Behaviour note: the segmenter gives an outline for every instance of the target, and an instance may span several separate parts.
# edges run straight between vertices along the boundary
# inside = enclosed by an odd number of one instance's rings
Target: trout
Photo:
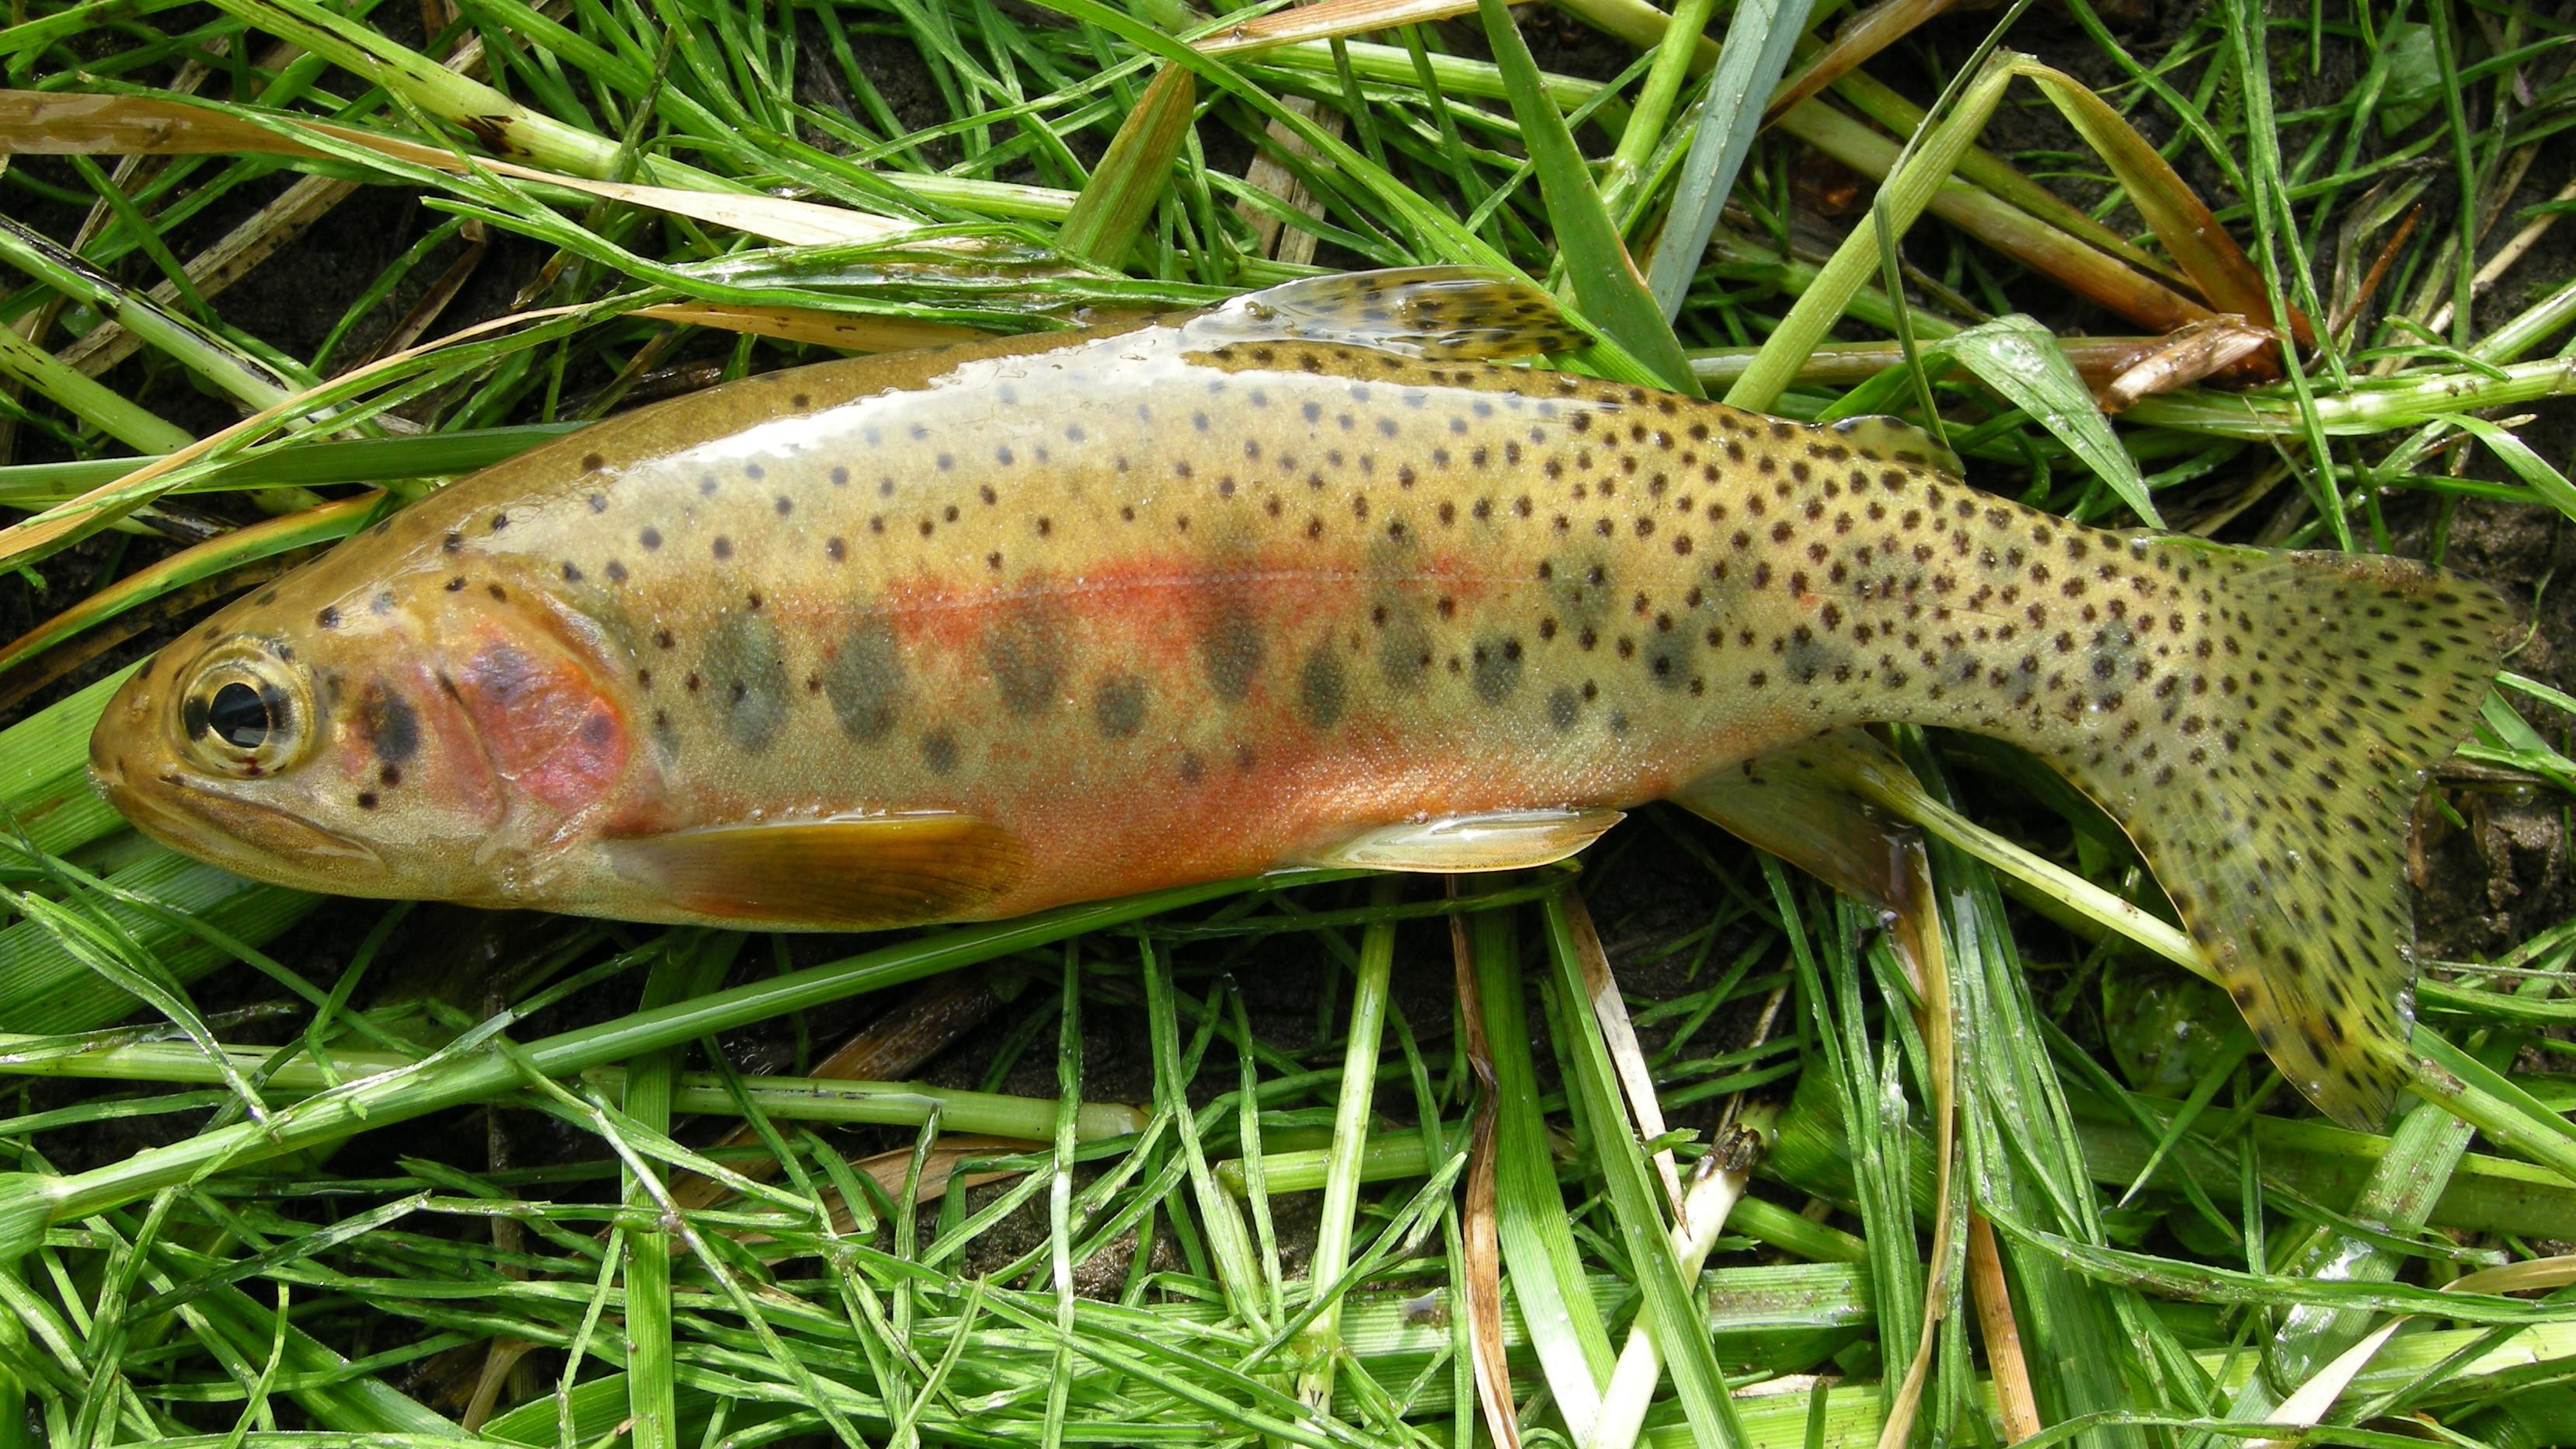
[[[1970,731],[2012,743],[2059,771],[2123,826],[2284,1076],[2339,1121],[2375,1123],[2389,1103],[2411,1019],[2412,921],[2400,846],[2425,770],[2467,732],[2509,614],[2492,590],[2408,560],[2257,550],[2079,526],[1975,490],[1930,437],[1886,418],[1811,425],[1508,361],[1582,343],[1543,291],[1486,275],[1423,269],[1298,281],[1184,318],[790,368],[639,410],[538,447],[407,508],[157,653],[110,703],[91,745],[99,785],[147,835],[247,876],[308,890],[758,928],[865,928],[972,919],[1305,863],[1448,871],[1519,867],[1572,854],[1637,803],[1668,798],[1846,881],[1883,830],[1845,785],[1857,727],[1886,720]]]

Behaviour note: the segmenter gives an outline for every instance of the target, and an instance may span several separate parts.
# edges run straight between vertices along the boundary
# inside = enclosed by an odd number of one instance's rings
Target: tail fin
[[[2410,811],[2430,767],[2467,734],[2499,659],[2508,608],[2489,587],[2409,560],[2360,555],[2253,551],[2167,538],[2153,541],[2202,602],[2202,623],[2186,632],[2201,663],[2159,683],[2156,720],[2114,742],[2107,735],[2054,761],[2126,828],[2274,1063],[2323,1112],[2346,1126],[2375,1130],[2408,1073],[2402,1048],[2412,1024],[2413,924],[2404,851]]]

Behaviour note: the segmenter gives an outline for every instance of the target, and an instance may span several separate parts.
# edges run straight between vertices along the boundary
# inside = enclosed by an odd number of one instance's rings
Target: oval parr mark
[[[1299,674],[1299,711],[1310,727],[1319,731],[1331,729],[1347,713],[1348,691],[1343,664],[1327,643],[1309,655]]]
[[[1100,734],[1108,739],[1124,739],[1133,737],[1141,730],[1147,703],[1147,692],[1144,680],[1135,674],[1122,672],[1102,681],[1095,692],[1093,702],[1094,723]]]
[[[1472,650],[1472,682],[1478,698],[1487,705],[1498,705],[1509,699],[1518,688],[1523,675],[1523,648],[1517,639],[1495,638],[1478,643]]]
[[[1425,687],[1432,655],[1430,634],[1415,606],[1398,596],[1372,611],[1372,620],[1380,619],[1374,652],[1382,679],[1391,689],[1416,694]]]
[[[377,757],[389,766],[398,766],[409,761],[417,751],[420,740],[419,715],[400,694],[377,682],[369,685],[359,701],[358,728]]]
[[[789,682],[780,632],[765,614],[729,614],[710,633],[696,670],[709,684],[701,694],[718,713],[720,722],[730,741],[747,753],[759,753],[774,744],[785,722],[790,705]]]
[[[945,730],[938,730],[924,736],[921,742],[921,752],[924,765],[935,775],[944,776],[953,773],[959,763],[960,748],[953,734]]]
[[[1550,692],[1546,705],[1548,719],[1552,728],[1559,732],[1570,730],[1578,718],[1580,707],[1579,697],[1571,686],[1560,685]]]
[[[855,622],[826,663],[821,675],[822,688],[843,733],[860,744],[876,743],[890,733],[901,715],[905,691],[904,666],[889,619],[870,614]]]
[[[1221,597],[1200,639],[1201,658],[1211,691],[1222,703],[1238,703],[1248,696],[1261,671],[1266,658],[1266,641],[1250,604],[1238,595]]]
[[[1024,600],[1008,605],[992,626],[985,640],[986,663],[1006,711],[1025,718],[1048,711],[1059,699],[1065,667],[1066,642],[1064,632],[1050,606],[1039,600]]]

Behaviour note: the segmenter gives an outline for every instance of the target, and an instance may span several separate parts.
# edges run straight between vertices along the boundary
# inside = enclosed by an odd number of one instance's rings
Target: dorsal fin
[[[1547,864],[1574,855],[1623,818],[1622,812],[1604,808],[1518,810],[1456,815],[1373,828],[1313,853],[1308,863],[1321,866],[1447,873],[1518,869]]]
[[[1027,849],[1016,837],[984,820],[954,812],[815,820],[764,821],[604,839],[601,844],[618,876],[654,891],[672,907],[704,919],[746,928],[869,929],[968,918],[1020,881],[1028,869]]]
[[[1964,476],[1962,464],[1953,452],[1923,428],[1889,415],[1860,415],[1815,425],[1819,431],[1832,435],[1834,440],[1867,458],[1881,462],[1931,467],[1955,476]]]
[[[1354,345],[1426,360],[1499,360],[1582,348],[1591,340],[1566,319],[1554,299],[1539,287],[1507,274],[1454,267],[1418,267],[1306,278],[1240,296],[1192,319],[1187,325],[1193,342],[1224,343],[1285,339]]]

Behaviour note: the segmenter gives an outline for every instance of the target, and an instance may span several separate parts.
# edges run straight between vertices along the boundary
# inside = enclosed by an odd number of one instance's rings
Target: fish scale
[[[2493,593],[2417,564],[2240,549],[2080,527],[1973,490],[1928,438],[1882,419],[1816,426],[1493,359],[1571,340],[1542,295],[1514,283],[1433,271],[1301,282],[1167,323],[818,365],[738,382],[586,430],[456,484],[217,620],[128,686],[93,747],[102,781],[145,829],[241,870],[301,885],[656,919],[825,927],[978,917],[1311,861],[1467,870],[1553,859],[1640,801],[1668,797],[1760,837],[1759,765],[1793,759],[1832,771],[1838,732],[1883,719],[1968,729],[2014,742],[2060,769],[2126,826],[2285,1075],[2348,1121],[2383,1107],[2408,1018],[2411,932],[2395,845],[2423,768],[2466,730],[2506,615]],[[1830,840],[1872,829],[1853,795],[1824,792]]]

